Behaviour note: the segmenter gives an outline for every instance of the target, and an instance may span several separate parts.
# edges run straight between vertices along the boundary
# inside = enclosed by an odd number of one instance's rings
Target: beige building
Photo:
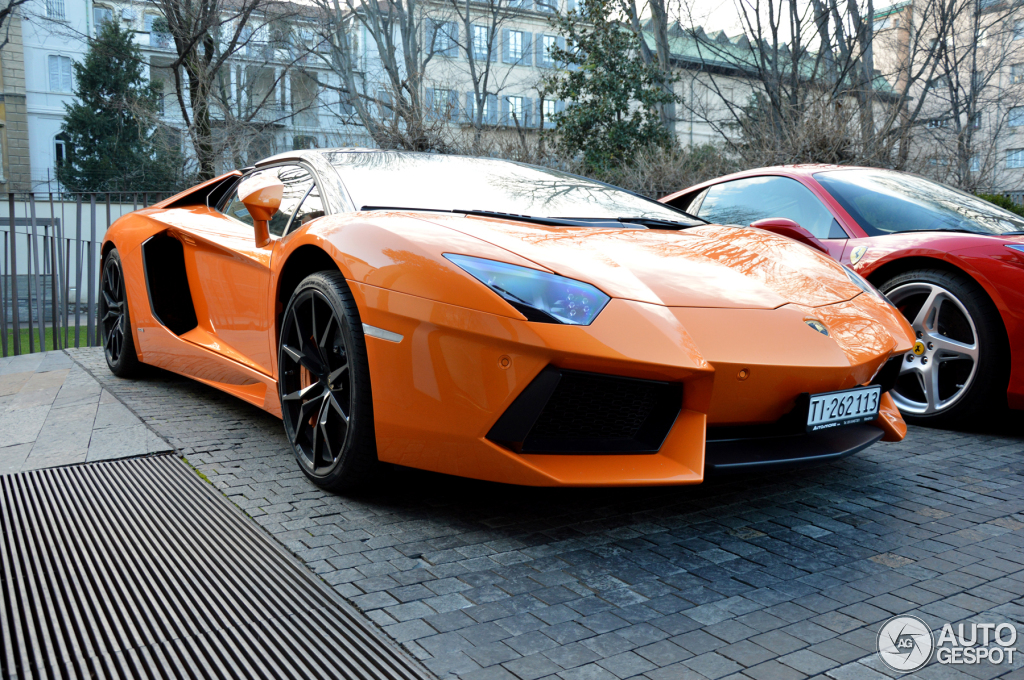
[[[0,173],[0,185],[3,191],[28,191],[31,187],[31,176],[28,121],[26,113],[26,90],[24,58],[22,40],[22,19],[12,15],[7,31],[8,41],[0,52],[0,139],[2,166]]]

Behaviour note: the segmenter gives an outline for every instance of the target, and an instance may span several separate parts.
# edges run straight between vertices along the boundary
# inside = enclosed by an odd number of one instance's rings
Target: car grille
[[[513,450],[526,453],[641,453],[658,451],[681,409],[682,387],[678,384],[571,371],[547,367],[523,392],[493,427],[487,438]]]

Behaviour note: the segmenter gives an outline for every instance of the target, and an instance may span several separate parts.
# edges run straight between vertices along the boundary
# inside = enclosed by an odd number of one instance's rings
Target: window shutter
[[[536,65],[539,67],[544,67],[546,62],[544,52],[544,36],[541,33],[535,34],[535,48]]]
[[[474,96],[472,92],[467,92],[465,95],[465,100],[464,117],[467,122],[473,122],[474,118]]]
[[[559,49],[564,50],[566,49],[566,43],[564,37],[558,37],[557,40],[557,45]]]
[[[459,57],[458,39],[459,33],[458,24],[455,22],[448,22],[447,26],[448,30],[449,48],[446,55],[452,57]]]
[[[63,91],[68,92],[73,92],[72,73],[72,62],[70,57],[62,57],[61,60],[63,69],[62,76],[62,83]]]
[[[524,65],[528,66],[532,64],[532,34],[529,32],[523,32],[523,42],[522,49],[523,55],[521,63]]]
[[[533,119],[532,111],[533,101],[530,97],[523,97],[523,110],[522,119],[520,122],[522,126],[528,128],[532,127]]]
[[[566,0],[566,7],[567,11],[572,11],[576,8],[576,4],[575,0]]]
[[[512,62],[510,51],[510,42],[509,35],[510,31],[507,29],[502,29],[502,62],[508,64]]]
[[[493,125],[497,123],[498,107],[497,94],[486,94],[488,111],[487,122]]]
[[[448,95],[448,100],[447,104],[448,108],[448,116],[451,121],[459,121],[459,108],[458,95],[455,90],[449,90]]]
[[[555,107],[556,113],[564,112],[565,108],[565,102],[563,101],[557,101]]]
[[[511,103],[507,97],[501,97],[501,118],[500,123],[504,125],[513,125],[511,113]]]
[[[429,118],[433,119],[437,117],[437,113],[434,107],[434,88],[425,88],[425,93],[424,98],[426,111]]]
[[[59,57],[55,55],[48,55],[49,75],[49,90],[54,92],[59,91],[60,85],[60,78],[59,65],[58,61]]]
[[[493,44],[500,38],[496,30],[492,32],[490,28],[487,29],[487,36],[490,41],[490,62],[497,62],[498,52],[501,46]]]

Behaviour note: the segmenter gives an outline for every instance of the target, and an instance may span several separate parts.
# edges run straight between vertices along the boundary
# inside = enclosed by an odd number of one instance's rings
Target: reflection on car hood
[[[710,225],[681,231],[549,227],[492,219],[430,215],[431,221],[506,249],[566,277],[591,283],[614,297],[670,306],[769,309],[790,303],[813,307],[849,300],[861,292],[831,258],[795,241],[763,231]]]

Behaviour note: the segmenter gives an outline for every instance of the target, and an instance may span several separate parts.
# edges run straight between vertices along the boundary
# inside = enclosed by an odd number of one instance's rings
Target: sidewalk
[[[0,475],[71,464],[130,457],[173,450],[171,446],[159,437],[108,392],[86,371],[61,350],[0,359]]]

